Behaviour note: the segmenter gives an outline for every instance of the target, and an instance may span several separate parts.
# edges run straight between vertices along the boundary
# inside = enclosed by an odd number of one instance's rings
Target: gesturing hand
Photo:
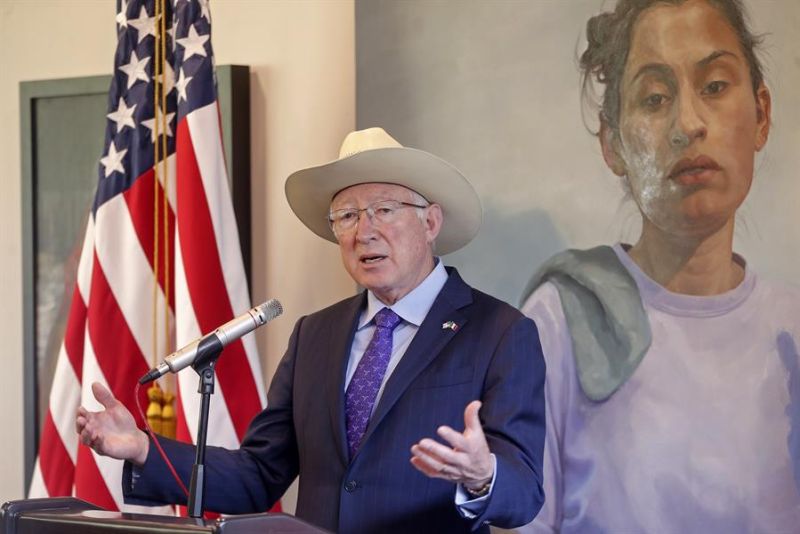
[[[138,465],[144,464],[149,450],[149,440],[146,434],[137,428],[136,423],[132,415],[122,403],[118,401],[108,389],[98,382],[93,382],[92,391],[96,399],[105,409],[98,412],[90,412],[82,406],[78,408],[76,418],[76,429],[82,443],[90,447],[99,454],[119,459],[128,460]]]
[[[437,429],[437,434],[452,446],[448,447],[429,438],[425,438],[411,447],[412,456],[411,463],[420,471],[429,477],[440,478],[462,484],[467,488],[477,490],[492,480],[494,466],[488,446],[478,415],[481,405],[481,401],[473,401],[466,408],[464,413],[465,431],[460,433],[447,426],[442,426]]]

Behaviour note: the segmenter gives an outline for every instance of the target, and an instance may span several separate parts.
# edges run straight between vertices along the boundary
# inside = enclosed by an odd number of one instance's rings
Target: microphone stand
[[[200,377],[198,391],[201,395],[201,404],[197,436],[196,459],[192,471],[187,509],[189,516],[193,518],[202,518],[204,510],[205,476],[204,469],[210,400],[211,396],[214,392],[215,382],[214,366],[223,348],[222,344],[215,335],[204,339],[198,347],[198,354],[202,355],[192,365],[193,369],[197,372]]]

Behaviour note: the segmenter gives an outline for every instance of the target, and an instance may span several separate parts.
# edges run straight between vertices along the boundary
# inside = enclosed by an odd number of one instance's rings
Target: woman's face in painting
[[[703,0],[689,0],[679,5],[659,4],[642,12],[635,24],[620,90],[621,100],[618,135],[603,129],[601,139],[605,158],[615,173],[627,176],[633,196],[645,218],[663,232],[673,235],[703,235],[721,228],[734,217],[736,210],[745,199],[752,181],[755,153],[765,145],[769,128],[770,96],[763,84],[754,95],[748,64],[735,33],[723,15]]]

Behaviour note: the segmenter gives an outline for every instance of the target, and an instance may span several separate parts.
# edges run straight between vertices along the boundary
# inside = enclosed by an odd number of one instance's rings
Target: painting
[[[640,214],[616,175],[605,165],[597,137],[597,109],[587,109],[581,93],[580,53],[585,49],[587,20],[615,4],[610,0],[571,0],[567,2],[535,1],[461,2],[457,9],[447,2],[356,2],[357,127],[383,126],[404,145],[421,147],[455,164],[475,186],[483,201],[484,219],[480,233],[468,247],[447,258],[471,283],[516,305],[532,273],[558,250],[637,239],[640,231]],[[756,155],[754,181],[735,223],[735,249],[763,274],[800,285],[800,227],[795,205],[800,195],[800,183],[794,178],[800,162],[800,93],[794,90],[800,78],[800,61],[793,46],[800,5],[790,0],[745,0],[755,34],[765,34],[761,57],[773,105],[773,121],[767,146]]]
[[[800,78],[795,35],[800,6],[792,1],[673,0],[655,1],[576,0],[567,2],[432,3],[356,2],[358,127],[383,126],[403,144],[437,153],[456,165],[476,186],[484,204],[484,228],[468,247],[443,259],[478,287],[522,308],[538,325],[548,370],[548,433],[544,470],[546,504],[535,523],[520,531],[658,532],[791,531],[800,516],[800,356],[800,230],[797,223],[800,95],[793,90]]]

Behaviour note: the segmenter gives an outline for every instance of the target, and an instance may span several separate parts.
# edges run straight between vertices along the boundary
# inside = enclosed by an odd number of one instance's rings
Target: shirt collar
[[[442,261],[436,256],[434,269],[418,286],[402,298],[389,307],[405,321],[419,327],[424,320],[438,295],[449,278]],[[359,320],[358,329],[362,328],[371,322],[378,311],[387,306],[376,297],[372,292],[367,291],[367,307]]]

